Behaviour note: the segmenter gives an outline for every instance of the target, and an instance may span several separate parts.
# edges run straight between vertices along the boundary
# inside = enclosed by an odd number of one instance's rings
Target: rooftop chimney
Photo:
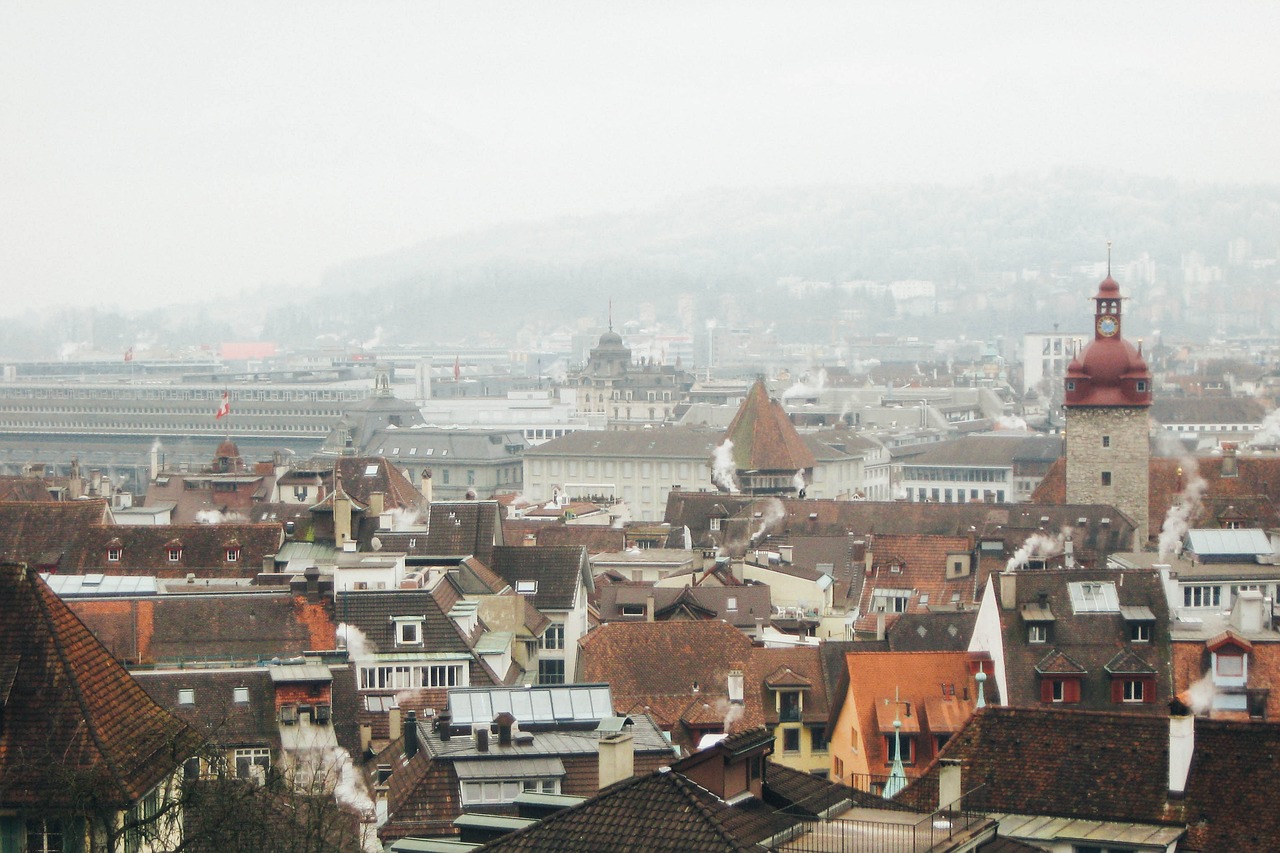
[[[510,746],[512,742],[512,729],[517,719],[511,713],[504,711],[497,715],[494,720],[494,725],[496,725],[498,732],[498,742],[500,746]]]
[[[384,495],[381,491],[370,492],[369,499],[369,513],[371,517],[377,517],[382,515],[385,509],[385,500]]]
[[[621,732],[601,738],[598,742],[599,757],[598,766],[599,787],[602,789],[622,780],[630,778],[634,775],[634,741],[632,733]]]
[[[1171,798],[1181,798],[1185,792],[1186,783],[1194,750],[1195,733],[1194,728],[1194,717],[1188,707],[1175,698],[1170,704],[1169,731],[1168,791]]]
[[[645,612],[646,620],[652,622],[655,618],[655,596],[651,594],[646,597]]]
[[[999,574],[999,583],[1000,603],[1002,608],[1008,610],[1012,610],[1016,608],[1016,571],[1005,571]]]
[[[401,718],[400,711],[397,707],[389,710],[388,715],[389,734],[391,741],[400,737],[402,733]]]
[[[487,726],[478,727],[474,730],[475,748],[477,752],[486,753],[489,751],[489,740],[490,732]]]
[[[876,640],[881,641],[885,640],[886,636],[886,615],[883,609],[879,609],[876,614]]]
[[[939,759],[938,792],[938,811],[948,810],[959,811],[962,792],[961,762],[956,759]]]
[[[730,702],[740,704],[744,702],[744,674],[741,668],[736,667],[728,672],[727,690]]]
[[[418,736],[416,712],[413,710],[408,710],[404,730],[404,752],[406,759],[411,760],[417,754],[418,748]]]
[[[451,712],[444,710],[439,715],[437,719],[437,732],[440,740],[446,742],[450,740],[451,736]]]

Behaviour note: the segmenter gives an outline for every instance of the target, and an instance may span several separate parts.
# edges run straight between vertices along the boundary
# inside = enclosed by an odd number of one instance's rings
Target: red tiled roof
[[[21,565],[0,565],[0,652],[0,685],[4,722],[0,735],[0,777],[6,782],[0,795],[0,807],[65,807],[93,798],[120,808],[136,802],[198,749],[200,737],[186,724],[156,704],[37,575]]]

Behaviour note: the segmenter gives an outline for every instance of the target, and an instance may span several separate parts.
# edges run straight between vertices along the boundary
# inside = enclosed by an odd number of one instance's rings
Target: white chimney
[[[617,782],[630,778],[634,775],[634,741],[632,733],[622,732],[602,737],[598,742],[599,757],[598,762],[599,787],[602,789]]]
[[[1262,593],[1256,590],[1241,590],[1237,594],[1233,604],[1230,619],[1231,624],[1240,631],[1245,633],[1262,631],[1264,627],[1263,618],[1264,601]]]
[[[1016,571],[1004,571],[999,574],[999,590],[1001,607],[1006,610],[1012,610],[1016,608]]]
[[[1194,751],[1194,741],[1195,737],[1194,724],[1195,719],[1188,709],[1175,702],[1175,708],[1169,719],[1169,753],[1168,770],[1169,778],[1168,787],[1170,797],[1181,797],[1185,792],[1188,774]]]
[[[744,700],[744,674],[742,670],[738,668],[729,670],[727,684],[727,690],[730,702],[742,704]]]
[[[959,810],[962,791],[961,762],[956,759],[941,759],[939,763],[938,790],[939,791],[938,804],[938,810]]]

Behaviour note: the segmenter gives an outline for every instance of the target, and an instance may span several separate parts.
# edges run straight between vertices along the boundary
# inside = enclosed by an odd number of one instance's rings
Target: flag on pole
[[[453,367],[453,377],[455,382],[459,381],[460,377],[460,356],[455,356],[455,363]]]
[[[225,391],[224,392],[221,399],[221,402],[216,412],[215,419],[221,419],[230,413],[229,393]]]
[[[124,356],[124,362],[128,363],[132,362],[133,358],[133,347],[131,346],[125,351]]]

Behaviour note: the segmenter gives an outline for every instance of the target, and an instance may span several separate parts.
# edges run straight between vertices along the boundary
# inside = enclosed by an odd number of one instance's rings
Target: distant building
[[[622,336],[610,328],[600,338],[584,367],[569,380],[580,389],[579,411],[586,414],[604,414],[609,429],[635,429],[674,423],[678,406],[685,402],[687,393],[693,382],[693,376],[678,365],[669,366],[652,357],[633,362],[632,351],[624,342]]]

